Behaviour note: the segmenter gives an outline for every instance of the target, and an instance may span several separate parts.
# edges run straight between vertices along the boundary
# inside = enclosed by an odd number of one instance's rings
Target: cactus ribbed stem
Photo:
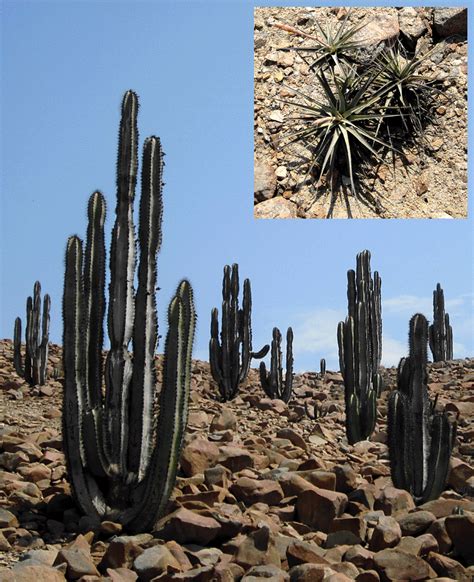
[[[41,286],[39,281],[36,281],[34,285],[33,297],[28,297],[26,304],[25,354],[25,359],[23,365],[21,353],[21,332],[22,324],[20,318],[16,318],[14,329],[14,364],[16,372],[21,376],[32,386],[45,384],[46,377],[49,343],[50,309],[51,303],[49,295],[45,294],[43,301],[43,309],[41,314]]]
[[[157,278],[156,259],[161,240],[163,152],[158,137],[149,137],[144,145],[138,239],[140,254],[138,269],[138,289],[134,293],[135,259],[135,229],[133,221],[133,205],[137,172],[137,122],[138,100],[136,94],[129,90],[123,98],[119,140],[116,217],[111,243],[109,301],[107,318],[110,346],[105,365],[105,397],[102,388],[102,329],[105,312],[105,247],[104,242],[105,200],[100,192],[94,192],[89,201],[89,222],[85,255],[79,237],[72,237],[68,240],[63,304],[64,318],[64,372],[65,380],[63,426],[63,436],[68,469],[74,495],[82,511],[93,517],[118,521],[130,531],[141,531],[152,527],[164,510],[174,485],[187,417],[195,320],[192,288],[188,281],[182,281],[171,301],[168,313],[169,324],[163,363],[163,384],[159,398],[159,418],[156,422],[157,398],[155,356],[158,334],[155,291]],[[128,349],[133,340],[133,355]]]
[[[286,350],[286,365],[285,380],[283,377],[283,370],[281,346],[281,334],[278,328],[274,327],[272,334],[270,369],[267,373],[265,362],[260,362],[260,380],[262,387],[267,395],[273,399],[280,399],[288,403],[292,396],[293,374],[293,354],[292,350],[293,336],[293,332],[291,327],[288,328],[286,338],[287,343]]]
[[[453,333],[449,318],[449,314],[445,313],[444,293],[439,282],[433,293],[433,324],[429,326],[429,343],[434,362],[441,361],[453,360]]]
[[[246,279],[243,286],[243,294],[242,309],[238,306],[239,284],[238,265],[234,264],[231,268],[228,264],[224,268],[222,292],[222,325],[219,339],[218,309],[214,308],[211,312],[211,337],[209,347],[209,357],[211,373],[218,385],[221,397],[223,401],[231,400],[237,395],[239,386],[247,378],[252,358],[258,359],[264,357],[269,350],[269,346],[265,345],[259,352],[252,352],[251,310],[252,306],[250,281]]]
[[[346,412],[346,434],[350,444],[368,438],[374,429],[377,415],[376,400],[382,389],[381,377],[378,372],[380,364],[382,347],[381,298],[381,280],[377,271],[371,277],[370,262],[370,252],[366,250],[358,254],[356,271],[349,270],[347,274],[348,282],[348,315],[345,321],[339,323],[337,333],[340,368],[344,380]]]
[[[428,326],[426,318],[420,314],[415,314],[410,321],[409,334],[409,356],[401,360],[398,369],[398,388],[390,394],[388,405],[388,440],[392,479],[395,487],[406,489],[413,495],[416,503],[421,503],[438,498],[443,490],[449,469],[449,461],[455,438],[456,423],[451,421],[445,412],[435,411],[436,402],[430,402],[427,385],[427,360]]]

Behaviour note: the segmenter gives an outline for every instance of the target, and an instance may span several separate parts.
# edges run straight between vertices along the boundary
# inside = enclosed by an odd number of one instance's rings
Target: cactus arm
[[[163,167],[163,154],[159,138],[152,137],[147,139],[144,145],[142,172],[142,191],[140,203],[140,225],[139,232],[140,260],[138,272],[138,287],[136,297],[134,338],[133,336],[134,359],[133,388],[130,399],[130,433],[128,453],[129,469],[141,478],[146,470],[151,450],[154,393],[156,383],[155,356],[158,330],[155,288],[157,276],[157,255],[161,242]]]
[[[249,279],[245,279],[243,286],[243,297],[241,314],[240,329],[242,345],[242,360],[239,375],[238,383],[242,382],[247,378],[250,367],[252,352],[251,314],[251,288]]]
[[[33,378],[32,370],[33,362],[32,344],[33,324],[33,300],[31,296],[27,298],[26,307],[26,318],[25,341],[25,363],[24,368],[25,372],[24,375],[25,379],[30,385],[34,385]]]
[[[39,348],[40,319],[41,307],[41,286],[39,281],[35,281],[34,287],[32,313],[32,325],[30,328],[30,335],[29,337],[32,368],[32,384],[37,386],[40,382],[40,377]]]
[[[323,379],[326,373],[326,362],[325,358],[321,358],[320,361],[320,375]]]
[[[108,434],[107,446],[114,470],[119,474],[126,472],[127,440],[129,401],[129,394],[133,368],[131,358],[127,348],[133,332],[134,310],[134,298],[133,289],[135,262],[135,235],[133,221],[133,204],[137,171],[137,143],[138,139],[137,120],[138,99],[135,93],[128,91],[124,97],[122,105],[122,116],[120,125],[117,173],[117,196],[116,219],[112,234],[112,241],[110,261],[110,298],[108,316],[108,324],[110,343],[110,349],[106,363],[106,399]]]
[[[265,357],[268,353],[270,349],[270,345],[269,344],[265,344],[260,350],[256,352],[252,351],[251,354],[252,359],[260,359]]]
[[[15,318],[14,330],[14,367],[17,374],[21,377],[23,377],[25,373],[22,363],[21,346],[21,339],[22,325],[21,318],[19,317]]]
[[[268,371],[267,373],[265,362],[261,361],[263,362],[260,362],[259,371],[260,380],[262,387],[267,395],[271,398],[275,398],[270,382],[269,383]]]
[[[63,407],[63,447],[67,464],[67,469],[72,488],[73,494],[80,508],[89,515],[97,517],[106,510],[104,500],[93,479],[89,478],[85,469],[86,463],[82,430],[82,414],[86,403],[84,339],[81,333],[81,326],[83,315],[82,262],[82,242],[77,236],[69,237],[66,253],[66,263],[63,305],[64,330],[63,347],[64,384]]]
[[[429,329],[429,343],[433,356],[433,361],[446,361],[453,358],[452,329],[449,323],[449,315],[445,313],[445,308],[444,293],[439,282],[433,293],[433,322]]]
[[[192,289],[188,281],[182,281],[175,296],[171,301],[168,312],[169,327],[165,345],[165,352],[163,370],[163,386],[160,397],[160,408],[157,437],[144,480],[135,491],[135,506],[125,514],[125,520],[129,522],[130,531],[142,531],[152,527],[164,510],[174,485],[184,433],[187,421],[191,373],[191,356],[195,325],[195,313]]]

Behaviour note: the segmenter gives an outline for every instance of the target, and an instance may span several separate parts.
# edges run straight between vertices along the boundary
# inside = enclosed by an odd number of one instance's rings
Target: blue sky
[[[326,357],[329,368],[337,368],[336,325],[346,314],[346,270],[354,266],[356,253],[368,247],[372,253],[372,265],[382,276],[384,343],[383,362],[393,366],[406,351],[408,319],[419,310],[430,319],[432,290],[441,281],[452,320],[457,358],[474,354],[473,322],[473,234],[472,199],[469,220],[319,221],[254,221],[253,216],[253,2],[240,2],[41,1],[3,0],[2,9],[1,276],[1,337],[12,337],[14,317],[25,314],[25,302],[37,278],[52,298],[51,341],[62,343],[61,305],[65,243],[70,234],[86,235],[86,204],[93,189],[101,189],[108,202],[107,231],[112,229],[115,200],[115,166],[120,103],[123,93],[131,87],[140,95],[140,144],[147,135],[160,135],[166,154],[163,241],[158,267],[160,333],[164,334],[166,306],[179,280],[186,275],[194,286],[198,316],[195,357],[207,359],[211,307],[221,305],[222,266],[238,261],[241,277],[252,281],[254,348],[270,341],[272,327],[294,326],[295,369],[318,369],[320,357]],[[305,4],[279,1],[279,5]]]

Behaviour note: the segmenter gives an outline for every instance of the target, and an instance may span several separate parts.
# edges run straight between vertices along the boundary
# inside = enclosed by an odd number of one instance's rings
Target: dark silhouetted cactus
[[[261,385],[267,395],[273,399],[280,399],[287,403],[291,399],[293,382],[293,353],[292,349],[293,337],[293,332],[291,327],[288,328],[286,338],[287,343],[286,348],[286,365],[285,378],[283,378],[283,373],[281,343],[281,334],[278,328],[274,327],[272,333],[271,352],[270,369],[267,373],[265,362],[261,362],[259,367]]]
[[[445,412],[435,412],[436,401],[431,402],[428,395],[426,366],[427,362],[428,324],[426,318],[420,314],[415,314],[410,321],[409,332],[409,356],[401,360],[398,369],[398,388],[390,394],[388,402],[388,440],[392,480],[396,488],[403,488],[411,493],[417,504],[438,498],[444,488],[449,468],[449,461],[455,438],[456,423],[450,420]]]
[[[218,385],[220,394],[223,401],[231,400],[237,395],[239,386],[247,377],[252,357],[258,359],[264,357],[269,350],[269,346],[265,345],[259,352],[252,352],[251,309],[251,290],[249,278],[244,280],[243,293],[242,309],[239,308],[239,282],[238,265],[233,263],[232,268],[227,264],[224,268],[222,296],[222,328],[219,336],[218,309],[214,308],[211,313],[211,337],[209,346],[211,374]]]
[[[350,444],[366,439],[374,430],[377,413],[377,398],[382,388],[382,380],[378,371],[381,359],[382,343],[381,300],[381,280],[376,270],[372,279],[370,267],[370,252],[366,250],[357,255],[357,271],[348,270],[348,315],[345,321],[338,324],[338,340],[340,369],[344,380],[345,390],[346,422],[346,434]]]
[[[449,318],[449,314],[445,313],[444,293],[439,282],[433,294],[433,324],[429,326],[429,345],[435,362],[440,361],[447,361],[453,359],[453,336],[452,329]]]
[[[45,384],[46,380],[49,340],[50,310],[51,303],[49,295],[45,294],[43,301],[43,312],[41,317],[41,286],[39,281],[35,281],[33,296],[28,297],[26,305],[25,355],[24,364],[23,363],[21,353],[21,343],[22,325],[21,318],[17,317],[15,321],[14,330],[14,366],[17,374],[24,378],[32,386]]]
[[[324,358],[321,358],[320,361],[320,377],[323,378],[325,377],[326,373],[326,362]]]
[[[161,241],[163,155],[159,139],[154,137],[147,138],[144,143],[138,240],[140,253],[136,293],[134,287],[136,248],[133,209],[138,164],[137,95],[129,90],[123,98],[118,150],[116,219],[112,234],[110,261],[110,279],[107,323],[110,347],[105,364],[105,389],[102,389],[102,361],[103,323],[105,312],[105,249],[104,238],[105,202],[101,192],[94,192],[89,201],[89,222],[85,252],[78,236],[70,237],[67,244],[63,310],[64,323],[63,360],[64,374],[63,443],[73,494],[81,510],[93,519],[110,519],[121,523],[130,531],[142,531],[152,527],[164,510],[174,485],[187,418],[195,318],[192,289],[188,281],[181,281],[168,309],[168,330],[163,361],[163,379],[159,400],[157,394],[155,356],[158,334],[156,306],[156,260]],[[132,340],[133,354],[128,350]]]

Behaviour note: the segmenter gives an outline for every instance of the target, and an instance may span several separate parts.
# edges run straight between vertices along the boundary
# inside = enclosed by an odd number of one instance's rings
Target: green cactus
[[[156,306],[156,258],[161,242],[163,154],[159,138],[148,137],[144,143],[138,240],[140,253],[136,294],[133,286],[135,271],[135,232],[133,220],[133,206],[138,164],[137,95],[129,90],[123,98],[119,140],[116,219],[112,234],[110,261],[110,279],[107,321],[110,349],[102,370],[103,321],[105,314],[105,258],[104,225],[106,208],[103,195],[97,191],[92,194],[88,208],[89,221],[85,251],[79,236],[70,237],[67,245],[63,308],[64,325],[63,358],[64,375],[63,440],[68,472],[74,496],[81,510],[92,518],[118,520],[128,531],[135,532],[151,528],[163,513],[174,485],[187,418],[195,319],[192,288],[186,279],[180,283],[168,309],[168,327],[163,364],[163,381],[159,399],[157,395],[155,357],[158,334]],[[105,375],[105,390],[101,387]]]
[[[435,362],[440,361],[447,361],[453,359],[453,337],[452,328],[450,324],[449,315],[445,311],[444,293],[439,282],[433,294],[433,324],[429,326],[429,345]]]
[[[281,334],[278,328],[273,328],[271,348],[271,362],[270,371],[267,372],[265,362],[260,362],[260,380],[262,387],[267,395],[273,399],[280,399],[288,403],[292,396],[293,374],[293,354],[292,350],[293,336],[293,332],[291,327],[288,328],[286,338],[287,342],[286,349],[286,366],[285,379],[283,379],[283,374],[281,344]]]
[[[428,326],[426,318],[420,314],[416,314],[410,319],[409,334],[409,356],[401,360],[398,369],[398,388],[390,394],[388,402],[388,441],[392,480],[395,487],[405,489],[411,493],[416,503],[423,503],[438,498],[443,490],[449,469],[449,461],[454,443],[456,430],[456,422],[450,420],[445,412],[435,412],[436,401],[429,401],[427,382],[427,360]]]
[[[39,281],[35,281],[33,296],[28,297],[26,305],[25,358],[23,365],[21,350],[21,343],[22,325],[21,318],[16,318],[14,326],[14,366],[18,375],[24,378],[31,386],[44,385],[46,381],[49,340],[50,311],[51,301],[49,295],[45,294],[43,301],[43,312],[41,317],[41,286]]]
[[[377,416],[377,397],[382,389],[382,380],[378,370],[380,365],[382,346],[381,300],[381,280],[379,274],[375,271],[372,279],[370,268],[370,252],[366,250],[357,255],[357,270],[348,270],[348,315],[345,322],[339,322],[337,335],[338,339],[340,369],[345,383],[346,431],[348,442],[351,444],[368,438],[374,430]]]
[[[269,346],[265,345],[259,352],[252,352],[251,310],[252,309],[250,279],[245,279],[243,287],[243,302],[241,310],[239,306],[239,282],[238,265],[233,263],[232,268],[227,264],[224,268],[222,295],[222,326],[219,341],[219,332],[218,311],[215,307],[211,313],[211,337],[209,346],[211,374],[218,385],[222,401],[232,400],[237,394],[239,386],[247,378],[252,358],[259,359],[268,354]]]

